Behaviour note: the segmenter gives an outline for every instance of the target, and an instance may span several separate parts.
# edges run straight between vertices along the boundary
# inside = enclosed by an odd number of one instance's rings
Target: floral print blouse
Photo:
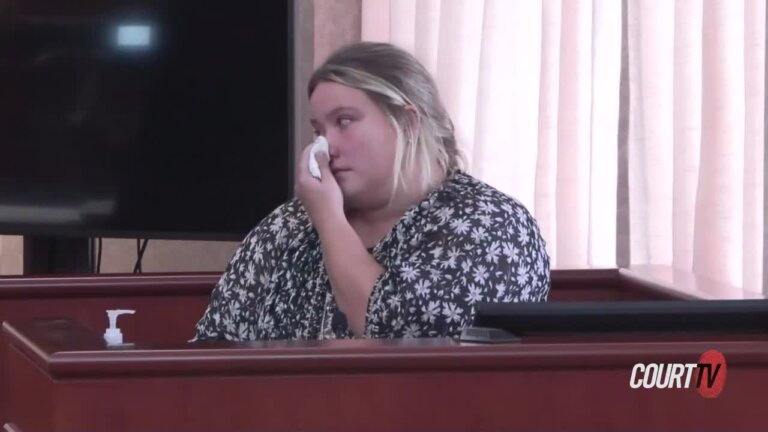
[[[550,285],[549,257],[535,220],[519,201],[459,170],[427,195],[420,204],[409,209],[385,238],[369,251],[384,270],[375,283],[369,300],[364,333],[366,337],[383,338],[455,336],[472,323],[475,307],[480,302],[523,302],[546,301]],[[280,206],[258,224],[244,239],[212,293],[210,304],[197,325],[195,340],[221,339],[236,340],[353,338],[346,322],[346,318],[336,305],[324,264],[318,235],[300,201],[295,199]]]

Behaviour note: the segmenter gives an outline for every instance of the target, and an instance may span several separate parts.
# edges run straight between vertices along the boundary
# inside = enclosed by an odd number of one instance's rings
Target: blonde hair
[[[308,96],[310,97],[320,82],[334,82],[364,91],[384,112],[390,120],[397,134],[395,161],[393,168],[393,196],[399,183],[404,187],[403,172],[411,173],[417,167],[421,168],[421,188],[429,188],[433,177],[432,166],[433,161],[445,176],[463,167],[463,158],[457,146],[453,124],[439,97],[436,85],[430,75],[414,56],[390,44],[384,43],[361,42],[344,47],[333,53],[313,74],[308,83]],[[408,107],[415,109],[416,119],[409,112]]]

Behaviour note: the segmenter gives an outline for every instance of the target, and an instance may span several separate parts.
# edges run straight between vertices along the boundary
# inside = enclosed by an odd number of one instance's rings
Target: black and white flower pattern
[[[518,201],[465,173],[456,172],[405,214],[389,234],[369,252],[385,270],[376,281],[369,301],[364,336],[382,338],[456,336],[472,322],[475,306],[480,302],[523,302],[546,301],[550,285],[549,257],[535,220]],[[210,304],[196,327],[196,340],[216,339],[239,340],[352,338],[343,314],[336,305],[323,261],[319,238],[300,202],[293,199],[279,207],[257,225],[242,242],[212,294]]]

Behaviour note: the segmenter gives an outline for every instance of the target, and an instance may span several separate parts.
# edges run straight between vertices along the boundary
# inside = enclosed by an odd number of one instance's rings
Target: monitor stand
[[[89,238],[72,237],[24,236],[23,247],[23,271],[25,275],[56,274],[87,274],[92,273],[91,261],[92,253]]]

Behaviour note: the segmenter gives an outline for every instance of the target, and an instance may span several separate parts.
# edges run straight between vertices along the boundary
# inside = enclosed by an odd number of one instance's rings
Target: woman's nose
[[[336,137],[331,134],[327,134],[326,137],[327,140],[329,145],[329,154],[331,158],[336,157],[338,154],[338,144],[337,137]]]

